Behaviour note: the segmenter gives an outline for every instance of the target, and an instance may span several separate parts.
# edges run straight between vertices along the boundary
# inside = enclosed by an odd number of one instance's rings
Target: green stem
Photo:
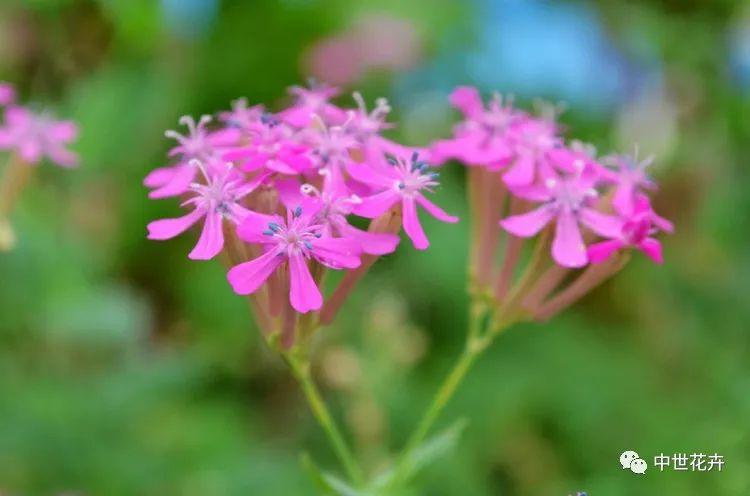
[[[284,354],[295,377],[299,383],[304,393],[308,403],[317,421],[326,434],[330,444],[348,476],[356,486],[362,486],[364,482],[363,475],[349,447],[329,411],[311,376],[309,363],[289,354]]]
[[[412,457],[414,452],[423,441],[455,393],[476,360],[487,348],[491,344],[492,336],[485,336],[482,330],[482,324],[487,312],[487,305],[480,301],[475,301],[471,308],[468,337],[464,350],[444,380],[434,397],[430,405],[415,428],[398,460],[391,486],[395,486],[399,484],[409,470]]]

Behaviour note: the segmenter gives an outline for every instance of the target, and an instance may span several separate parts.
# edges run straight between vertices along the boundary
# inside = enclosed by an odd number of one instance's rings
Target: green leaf
[[[459,419],[446,429],[440,433],[428,439],[419,446],[411,455],[409,465],[410,471],[409,476],[414,474],[440,457],[446,455],[455,449],[462,433],[468,424],[467,419]]]
[[[300,462],[314,484],[323,494],[335,494],[333,488],[326,480],[325,475],[314,462],[309,454],[303,451],[300,456]]]
[[[352,487],[347,483],[339,478],[329,473],[323,471],[317,466],[308,453],[302,453],[300,458],[303,467],[316,487],[325,495],[348,496],[366,496],[366,493],[361,492]]]
[[[462,433],[468,424],[467,419],[460,419],[438,434],[426,440],[412,452],[410,456],[402,461],[403,466],[399,481],[394,480],[400,466],[395,467],[377,478],[372,487],[375,492],[389,487],[396,482],[401,484],[413,478],[419,471],[439,458],[446,455],[455,449]]]

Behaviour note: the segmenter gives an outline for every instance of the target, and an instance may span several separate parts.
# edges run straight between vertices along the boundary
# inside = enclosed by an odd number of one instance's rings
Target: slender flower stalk
[[[9,218],[15,204],[21,194],[23,189],[27,183],[33,170],[18,155],[13,154],[8,161],[3,172],[2,179],[0,179],[0,251],[8,251],[12,249],[15,244],[15,235],[11,224]]]
[[[363,486],[364,478],[353,454],[330,413],[323,398],[313,380],[310,371],[309,361],[303,360],[291,353],[286,353],[284,357],[297,381],[298,381],[316,419],[328,438],[333,449],[348,476],[356,486]]]

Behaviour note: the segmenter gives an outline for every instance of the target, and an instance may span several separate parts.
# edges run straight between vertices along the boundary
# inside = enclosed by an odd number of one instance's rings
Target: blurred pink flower
[[[346,116],[344,111],[328,101],[341,93],[338,88],[319,83],[312,78],[309,82],[309,88],[298,86],[291,87],[288,92],[296,97],[295,103],[290,107],[278,113],[278,118],[286,123],[295,127],[307,127],[316,115],[327,124],[335,124],[343,122]]]
[[[58,165],[68,168],[77,165],[78,157],[72,152],[66,149],[66,145],[72,142],[78,137],[78,126],[71,121],[56,121],[45,113],[36,114],[20,106],[11,106],[5,110],[5,121],[0,130],[0,149],[12,149],[16,151],[23,161],[29,164],[36,164],[45,156]]]
[[[479,165],[495,169],[508,165],[514,159],[514,151],[510,131],[512,125],[528,117],[516,110],[498,94],[494,95],[485,108],[478,90],[473,87],[463,86],[455,89],[450,96],[450,103],[464,114],[465,120],[454,128],[454,138],[438,141],[431,147],[432,159],[438,163],[457,158],[470,166]]]
[[[607,161],[616,167],[616,171],[611,171],[609,177],[611,182],[616,183],[616,191],[613,200],[613,205],[618,212],[624,215],[628,215],[634,211],[636,198],[641,189],[652,190],[656,189],[656,185],[647,174],[646,169],[650,166],[653,161],[653,157],[638,161],[637,154],[633,156],[623,155],[619,155],[608,157]]]
[[[633,203],[633,208],[630,214],[621,223],[621,230],[617,233],[611,233],[608,240],[592,244],[588,249],[588,256],[592,264],[601,263],[623,248],[632,247],[641,251],[658,264],[662,263],[663,259],[661,243],[652,236],[660,230],[669,233],[673,231],[672,223],[656,214],[651,207],[650,202],[645,195],[637,194]]]
[[[391,71],[408,68],[420,59],[422,42],[418,32],[409,20],[382,14],[370,14],[355,22],[350,29],[319,41],[310,48],[303,59],[303,69],[314,77],[334,84],[345,85],[361,80],[368,71],[382,69]]]

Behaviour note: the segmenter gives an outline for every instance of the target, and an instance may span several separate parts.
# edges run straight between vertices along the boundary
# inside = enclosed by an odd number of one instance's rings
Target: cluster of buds
[[[45,158],[57,165],[67,168],[76,166],[79,158],[66,147],[76,139],[78,132],[77,125],[70,121],[57,121],[46,111],[36,112],[17,103],[15,88],[9,84],[0,82],[0,108],[3,108],[3,118],[0,122],[0,150],[7,150],[11,154],[0,181],[0,251],[8,250],[14,245],[15,239],[8,217],[28,178],[32,168]]]
[[[415,249],[426,249],[430,244],[418,218],[418,206],[444,222],[458,222],[427,198],[439,186],[438,175],[429,165],[425,150],[400,145],[382,136],[381,131],[392,126],[386,120],[391,108],[385,99],[377,99],[375,108],[368,112],[361,94],[354,93],[354,108],[342,108],[329,102],[339,91],[332,87],[314,85],[310,88],[293,87],[290,92],[297,97],[293,105],[272,115],[262,105],[249,106],[244,98],[233,102],[231,110],[219,113],[215,121],[211,116],[180,118],[180,123],[187,127],[187,134],[166,131],[178,144],[168,153],[175,161],[170,165],[153,171],[144,179],[151,198],[179,197],[189,212],[181,217],[157,220],[148,224],[149,239],[168,240],[202,222],[201,235],[188,257],[201,261],[221,256],[229,267],[227,278],[234,291],[249,298],[258,325],[266,335],[278,337],[283,346],[290,347],[304,333],[320,325],[330,323],[348,294],[377,258],[396,250],[402,225]],[[320,288],[328,269],[346,271],[335,290],[325,301]],[[357,228],[352,221],[355,216],[371,219],[368,230]]]
[[[577,141],[565,142],[553,111],[534,116],[513,107],[511,102],[495,94],[486,106],[475,87],[459,87],[451,93],[450,102],[464,115],[464,121],[456,126],[453,138],[436,142],[431,149],[431,159],[437,164],[456,159],[467,165],[474,230],[470,277],[472,289],[520,315],[542,320],[560,311],[622,268],[632,248],[636,248],[657,263],[662,263],[661,243],[654,237],[658,231],[672,232],[672,224],[654,212],[646,192],[656,187],[645,171],[652,159],[639,161],[637,156],[613,155],[597,159],[595,148]],[[525,239],[538,238],[522,274],[517,276]]]

